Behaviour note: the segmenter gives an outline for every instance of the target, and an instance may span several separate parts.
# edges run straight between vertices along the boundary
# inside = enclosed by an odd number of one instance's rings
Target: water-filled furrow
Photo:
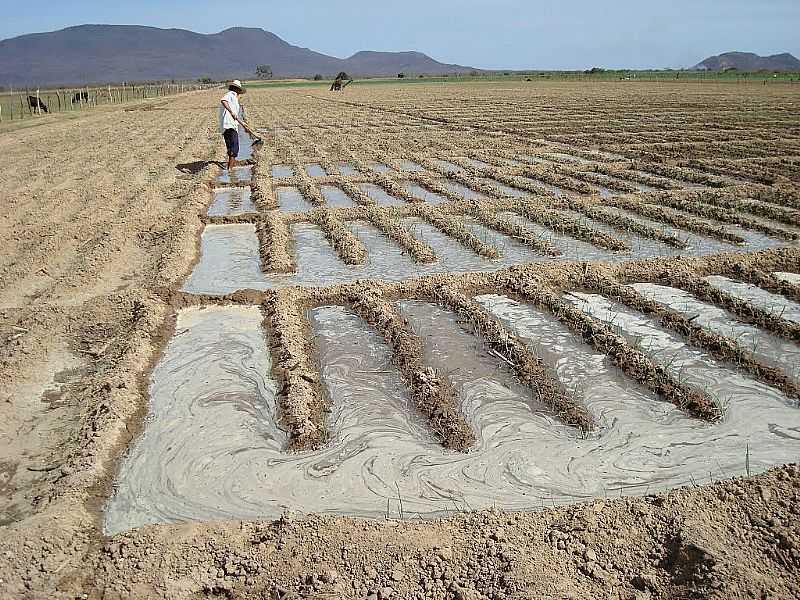
[[[704,217],[700,220],[738,235],[745,240],[744,244],[738,247],[748,251],[755,251],[768,249],[786,245],[791,242],[774,237],[771,237],[759,232],[748,229],[741,226],[720,221],[708,217]],[[682,211],[675,211],[681,214],[691,217],[698,218]],[[776,228],[788,229],[779,225]]]
[[[790,377],[800,378],[800,349],[795,345],[754,326],[739,322],[734,315],[714,305],[698,300],[691,293],[678,289],[654,284],[643,283],[630,286],[644,296],[672,309],[691,319],[692,323],[734,340],[745,350],[751,353],[762,363],[783,369]]]
[[[511,237],[483,225],[470,218],[464,218],[464,224],[465,228],[472,233],[480,240],[484,243],[496,247],[502,255],[492,262],[499,262],[502,266],[507,266],[540,260],[544,257],[541,254]]]
[[[727,373],[719,379],[733,391],[725,420],[713,427],[692,419],[632,383],[553,319],[502,296],[484,296],[476,299],[532,345],[568,387],[581,391],[588,408],[601,419],[602,429],[586,440],[551,418],[528,388],[520,386],[501,360],[485,352],[480,341],[462,328],[454,314],[425,303],[404,301],[401,310],[424,340],[427,363],[446,369],[461,401],[461,409],[476,433],[477,445],[467,455],[442,450],[414,409],[382,338],[362,320],[339,307],[322,307],[309,312],[324,387],[332,405],[326,422],[332,439],[321,451],[284,454],[285,436],[275,423],[275,383],[269,378],[270,362],[258,308],[219,307],[181,311],[174,336],[151,375],[150,412],[142,437],[134,443],[123,464],[105,515],[105,531],[110,534],[151,523],[190,520],[276,518],[287,510],[375,517],[398,516],[400,496],[406,516],[437,516],[449,511],[487,508],[526,509],[610,494],[634,494],[743,474],[747,445],[752,472],[794,459],[800,435],[800,411],[785,406]]]
[[[143,434],[132,445],[124,460],[105,514],[105,529],[110,533],[159,522],[257,517],[281,512],[286,505],[285,490],[276,489],[275,481],[268,473],[272,461],[280,461],[287,438],[276,424],[276,384],[270,377],[270,359],[261,325],[263,316],[257,307],[210,307],[185,309],[179,313],[175,335],[167,345],[150,378],[148,414]]]
[[[492,165],[480,160],[472,158],[462,157],[460,158],[473,167],[479,169],[485,169],[492,168]]]
[[[686,243],[687,247],[682,250],[683,254],[700,256],[722,252],[741,251],[742,247],[704,236],[671,226],[659,221],[647,218],[627,210],[615,207],[604,207],[608,212],[619,214],[625,217],[669,234]]]
[[[373,278],[377,279],[382,277],[387,272],[397,272],[408,275],[416,271],[417,266],[408,254],[404,254],[400,246],[385,236],[380,229],[364,221],[351,221],[346,224],[367,249],[367,257],[365,263],[358,268],[361,277]]]
[[[317,164],[309,164],[304,166],[304,169],[307,175],[311,177],[326,177],[327,173],[321,165]]]
[[[402,187],[409,193],[416,197],[421,199],[427,203],[434,205],[442,204],[450,201],[449,199],[436,193],[430,191],[418,184],[409,181],[401,182]]]
[[[582,213],[568,209],[559,209],[559,211],[569,216],[578,222],[596,230],[610,235],[625,242],[631,250],[617,253],[618,258],[620,254],[626,260],[644,258],[654,256],[677,256],[685,253],[684,249],[673,247],[659,241],[648,238],[642,237],[632,232],[615,228],[601,221],[588,217]]]
[[[447,173],[452,172],[461,173],[465,172],[463,168],[449,161],[440,159],[435,159],[431,162],[444,172]]]
[[[318,226],[305,223],[291,225],[291,231],[295,249],[303,249],[296,251],[294,257],[297,272],[284,277],[268,275],[266,279],[276,287],[284,285],[305,285],[318,286],[346,281],[353,278],[352,269],[356,268],[346,265],[339,257]]]
[[[740,299],[748,301],[755,306],[783,319],[800,322],[800,305],[780,295],[769,292],[754,285],[737,281],[721,276],[710,276],[705,278],[712,285]]]
[[[540,180],[529,177],[520,177],[525,180],[531,184],[538,186],[558,196],[569,195],[574,193],[570,191],[555,185],[550,184]]]
[[[207,212],[208,216],[233,216],[252,213],[256,213],[257,211],[251,199],[251,189],[248,187],[232,187],[230,188],[217,188],[213,190],[213,200]]]
[[[298,188],[294,187],[285,186],[276,188],[275,191],[280,211],[285,213],[302,212],[307,212],[312,210],[313,206],[310,202],[306,200]]]
[[[253,224],[235,224],[233,225],[209,225],[205,227],[201,236],[201,254],[200,259],[182,288],[183,291],[198,294],[227,294],[240,289],[263,289],[269,286],[266,282],[260,266],[259,244]]]
[[[548,153],[547,157],[554,157],[561,158],[573,163],[580,164],[590,164],[593,162],[590,160],[585,158],[564,153]]]
[[[447,189],[456,194],[457,194],[466,200],[477,200],[486,199],[485,195],[462,184],[449,180],[441,180],[441,182]]]
[[[399,165],[402,171],[411,172],[420,172],[424,171],[424,168],[416,162],[408,160],[400,160]]]
[[[640,191],[648,192],[657,191],[657,188],[638,182],[630,180],[617,176],[606,173],[602,173],[603,176],[611,180],[626,184],[631,185],[635,187]]]
[[[627,308],[614,304],[602,296],[576,293],[565,298],[589,314],[607,323],[641,350],[666,367],[677,380],[701,389],[719,401],[725,415],[720,423],[709,425],[684,417],[698,431],[693,440],[682,442],[668,429],[645,436],[652,446],[654,440],[664,439],[670,441],[660,451],[672,452],[682,443],[690,443],[698,448],[697,461],[701,468],[691,471],[696,474],[711,471],[715,478],[744,474],[746,448],[749,443],[751,470],[756,471],[796,459],[797,443],[800,439],[800,411],[781,393],[773,388],[755,381],[727,366],[712,359],[702,351],[686,346],[679,337],[658,327],[653,320]]]
[[[369,167],[376,172],[381,173],[387,173],[391,171],[390,167],[382,163],[374,162],[369,163]]]
[[[796,285],[800,285],[800,274],[788,272],[777,272],[773,274],[778,278],[782,280]]]
[[[592,260],[617,261],[627,259],[629,255],[616,253],[598,247],[583,241],[544,227],[514,212],[506,211],[497,214],[529,230],[540,238],[548,241],[561,251],[562,255],[558,258],[562,260]]]
[[[365,193],[371,198],[380,206],[401,206],[407,204],[404,200],[394,197],[381,187],[374,184],[363,183],[358,185],[359,189]]]
[[[505,196],[517,198],[529,196],[531,193],[504,184],[490,178],[478,178],[478,180],[487,185],[492,186]]]
[[[324,198],[327,206],[335,208],[350,208],[355,206],[354,201],[341,189],[335,186],[325,185],[320,187],[320,191]]]
[[[237,166],[233,168],[231,173],[226,169],[217,177],[216,181],[220,183],[236,185],[242,184],[246,185],[250,183],[252,178],[252,166],[248,165],[244,166]]]
[[[253,157],[252,150],[252,141],[248,133],[240,127],[238,129],[239,137],[239,152],[237,158],[239,160],[248,160]]]
[[[341,162],[336,165],[340,175],[345,176],[353,176],[359,173],[357,169],[351,164],[343,162]]]
[[[272,165],[271,171],[272,177],[280,178],[281,177],[292,177],[294,174],[293,167],[286,165]]]
[[[722,363],[715,360],[702,350],[687,346],[678,335],[659,327],[654,320],[635,311],[614,303],[602,296],[594,294],[572,293],[565,298],[583,311],[609,324],[632,344],[660,364],[664,365],[677,380],[706,391],[713,398],[724,407],[751,394],[763,394],[773,402],[789,404],[788,399],[779,391],[753,380]]]
[[[417,265],[420,270],[430,269],[429,273],[438,272],[463,272],[492,270],[497,263],[481,256],[466,248],[457,241],[421,219],[414,217],[401,218],[402,224],[411,232],[414,237],[430,246],[438,259],[436,263],[429,265]]]

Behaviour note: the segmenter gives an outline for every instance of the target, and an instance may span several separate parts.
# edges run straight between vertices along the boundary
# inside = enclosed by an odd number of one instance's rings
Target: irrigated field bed
[[[793,85],[519,83],[352,87],[342,96],[304,88],[257,90],[245,96],[248,114],[267,142],[254,153],[244,143],[242,164],[229,174],[211,160],[222,156],[214,122],[218,90],[31,127],[21,148],[11,133],[0,140],[10,164],[0,180],[6,201],[0,286],[2,399],[8,415],[0,429],[0,595],[41,597],[424,598],[800,598],[800,472],[794,463],[800,449],[800,96]]]

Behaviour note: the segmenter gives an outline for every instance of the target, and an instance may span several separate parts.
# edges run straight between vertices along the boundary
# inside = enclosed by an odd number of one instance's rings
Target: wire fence
[[[15,89],[0,93],[0,122],[34,118],[51,113],[88,110],[98,106],[173,95],[188,91],[208,88],[214,86],[197,83],[166,83],[157,84],[90,86],[78,88],[46,89],[33,88]]]

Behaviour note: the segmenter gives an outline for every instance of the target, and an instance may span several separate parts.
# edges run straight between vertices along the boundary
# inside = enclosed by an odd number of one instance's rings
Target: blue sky
[[[36,7],[11,0],[0,0],[0,39],[87,23],[137,24],[188,29],[204,33],[216,32],[231,26],[246,25],[268,29],[291,43],[344,58],[359,50],[420,50],[439,60],[484,68],[514,68],[572,69],[592,67],[689,67],[710,55],[733,50],[752,51],[761,54],[791,52],[800,58],[800,0],[573,0],[566,2],[534,0],[402,0],[390,3],[377,0],[298,0],[279,2],[261,0],[189,1],[139,0],[135,2],[95,0],[37,3]]]

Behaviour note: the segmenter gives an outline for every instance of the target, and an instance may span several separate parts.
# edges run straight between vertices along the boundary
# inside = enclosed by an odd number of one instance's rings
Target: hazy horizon
[[[0,39],[50,31],[83,24],[141,25],[213,33],[235,26],[259,27],[272,32],[292,44],[345,59],[359,50],[394,51],[417,50],[440,61],[490,69],[581,69],[595,66],[607,68],[688,68],[708,57],[730,51],[754,52],[763,56],[786,52],[800,55],[800,37],[795,34],[800,21],[800,1],[783,0],[761,3],[732,0],[723,4],[709,0],[676,0],[656,6],[625,0],[606,5],[586,0],[576,0],[567,8],[540,1],[498,0],[445,0],[435,3],[408,0],[401,8],[360,0],[323,2],[319,0],[269,7],[253,0],[241,0],[233,10],[219,3],[178,1],[168,5],[150,0],[144,0],[133,6],[91,0],[49,7],[47,11],[33,14],[14,5],[4,13],[4,22],[0,26]]]

